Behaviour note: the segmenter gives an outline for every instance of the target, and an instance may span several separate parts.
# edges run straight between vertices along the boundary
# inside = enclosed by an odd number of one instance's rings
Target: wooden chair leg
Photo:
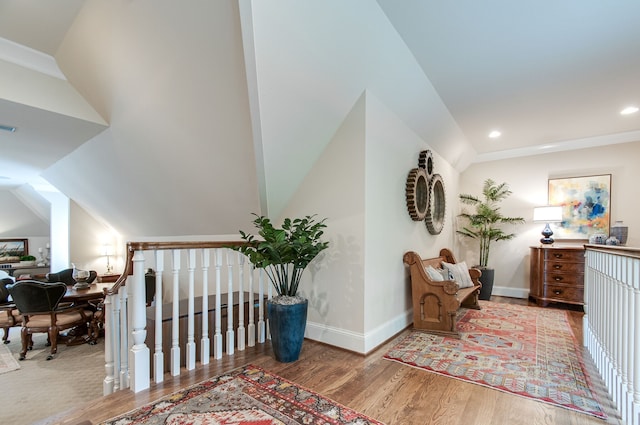
[[[27,348],[29,343],[30,336],[26,327],[21,328],[21,335],[22,351],[21,349],[19,360],[24,360],[26,357]]]
[[[54,356],[57,352],[57,346],[58,328],[55,326],[53,326],[49,328],[48,334],[48,338],[50,342],[51,348],[50,354],[47,358],[47,360],[50,360],[54,358]]]
[[[94,315],[94,317],[89,324],[89,334],[90,340],[89,345],[93,345],[97,344],[97,341],[99,337],[99,328],[97,320]]]

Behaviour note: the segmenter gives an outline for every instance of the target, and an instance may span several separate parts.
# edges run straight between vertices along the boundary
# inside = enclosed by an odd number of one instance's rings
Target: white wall
[[[235,233],[244,221],[243,214],[260,209],[256,179],[252,134],[237,1],[190,2],[188,7],[171,0],[124,2],[106,2],[99,0],[87,0],[56,54],[56,60],[70,82],[109,123],[109,128],[45,171],[42,176],[93,215],[110,224],[124,237],[224,234]]]
[[[457,196],[458,172],[436,152],[431,144],[424,141],[374,95],[367,92],[366,166],[365,241],[364,288],[366,345],[365,352],[377,346],[412,322],[411,311],[411,291],[410,280],[402,260],[403,254],[407,251],[414,250],[426,258],[437,256],[441,248],[452,248],[453,239],[451,210],[450,206]],[[406,204],[406,181],[409,171],[418,166],[419,152],[427,149],[432,150],[434,161],[434,172],[441,175],[444,181],[446,202],[444,230],[438,235],[429,234],[424,221],[416,222],[411,219]],[[432,132],[445,131],[446,123],[431,121]],[[438,106],[439,99],[433,98],[433,108]]]
[[[611,201],[611,225],[616,220],[623,220],[629,227],[629,237],[626,246],[640,246],[640,217],[636,212],[640,207],[640,201],[636,195],[640,174],[638,163],[640,156],[640,142],[636,142],[609,146],[495,161],[474,164],[461,174],[460,193],[481,194],[481,187],[485,179],[491,178],[498,182],[507,182],[514,194],[502,204],[502,214],[510,216],[521,216],[527,220],[527,224],[515,226],[514,231],[519,235],[510,241],[493,242],[488,264],[496,269],[494,288],[494,294],[527,297],[529,287],[529,247],[538,245],[543,225],[532,223],[533,207],[547,204],[548,186],[548,178],[612,174]],[[458,238],[457,247],[467,261],[476,265],[478,258],[477,242]],[[459,201],[455,207],[460,211]]]
[[[28,254],[35,256],[39,261],[41,257],[37,248],[45,248],[47,243],[49,243],[49,221],[44,219],[39,213],[39,210],[35,211],[24,203],[24,197],[18,193],[18,197],[12,190],[0,190],[0,234],[0,238],[15,239],[28,239]]]
[[[439,236],[429,235],[424,222],[411,221],[406,205],[406,179],[410,170],[418,166],[419,152],[431,147],[410,129],[372,93],[366,92],[358,101],[302,183],[285,209],[283,216],[296,217],[312,214],[328,218],[326,234],[331,246],[310,267],[303,279],[300,292],[310,300],[307,337],[359,352],[366,353],[411,323],[411,286],[401,257],[408,250],[415,250],[426,256],[435,256],[442,247],[451,247],[453,242],[450,213],[447,209],[447,226]],[[457,192],[458,173],[434,151],[436,171],[445,179],[447,202],[452,202]]]
[[[36,214],[9,190],[0,190],[0,226],[0,238],[49,237],[49,223]]]
[[[70,206],[70,227],[69,231],[70,259],[70,263],[76,264],[76,267],[82,270],[95,270],[98,274],[102,274],[106,273],[106,256],[104,255],[105,245],[108,245],[114,250],[109,260],[114,272],[122,273],[123,269],[123,256],[124,244],[120,242],[119,235],[113,231],[110,227],[98,221],[91,215],[75,202],[71,201]]]
[[[277,2],[252,1],[255,62],[260,113],[260,127],[270,216],[279,216],[298,186],[363,92],[371,91],[410,128],[442,154],[452,164],[462,170],[474,155],[474,151],[439,98],[438,94],[377,2],[368,0],[335,0],[313,1],[282,0]]]
[[[364,335],[364,300],[363,296],[364,274],[365,230],[365,102],[364,95],[356,103],[310,172],[306,177],[283,212],[283,217],[299,217],[316,214],[318,219],[327,218],[325,235],[330,244],[328,249],[309,265],[300,288],[300,293],[309,299],[307,337],[358,351],[362,351]]]

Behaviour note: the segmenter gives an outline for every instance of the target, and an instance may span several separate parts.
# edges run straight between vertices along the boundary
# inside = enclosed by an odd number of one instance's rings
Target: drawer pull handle
[[[555,253],[554,256],[556,258],[562,258],[563,254]]]
[[[563,277],[561,276],[555,276],[554,279],[556,281],[562,281],[563,279]]]
[[[561,295],[562,291],[560,290],[555,290],[554,293],[556,295]]]
[[[562,267],[562,265],[557,264],[553,266],[555,270],[556,269],[561,269]]]

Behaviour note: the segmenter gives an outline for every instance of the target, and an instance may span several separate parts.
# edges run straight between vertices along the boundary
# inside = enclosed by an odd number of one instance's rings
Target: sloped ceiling
[[[377,0],[387,16],[409,47],[456,120],[468,140],[483,160],[497,158],[500,151],[512,151],[501,156],[529,154],[615,142],[640,140],[640,113],[630,116],[621,116],[619,112],[630,104],[640,108],[640,24],[640,2],[625,1],[612,4],[597,0],[539,1],[526,3],[503,0],[476,1],[464,0],[445,2],[414,0]],[[494,129],[502,131],[502,136],[494,140],[486,136]]]
[[[120,226],[122,233],[134,235],[170,235],[234,233],[248,222],[237,211],[278,213],[362,91],[369,89],[460,172],[473,160],[640,140],[640,116],[619,116],[619,110],[630,104],[640,104],[640,83],[637,74],[640,45],[640,5],[630,1],[611,7],[596,0],[557,2],[546,0],[519,7],[506,0],[445,2],[376,0],[299,2],[295,0],[268,2],[237,1],[195,2],[186,7],[169,0],[122,2],[59,0],[52,9],[35,0],[0,0],[0,35],[55,56],[58,65],[75,89],[111,127],[80,146],[69,146],[69,154],[41,172],[43,176],[86,209]],[[447,134],[432,133],[430,120],[450,119],[458,130]],[[443,103],[450,114],[433,117],[433,104]],[[491,130],[500,129],[504,136],[492,141],[485,136]]]

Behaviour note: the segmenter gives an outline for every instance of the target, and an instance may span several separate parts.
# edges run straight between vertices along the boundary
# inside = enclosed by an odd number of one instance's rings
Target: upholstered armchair
[[[10,343],[9,336],[10,328],[22,323],[22,318],[14,303],[8,301],[9,293],[6,286],[14,283],[13,279],[6,277],[0,279],[0,328],[2,328],[4,332],[2,340],[6,344]]]
[[[62,282],[68,285],[72,285],[77,283],[73,275],[73,268],[68,268],[70,269],[65,269],[58,272],[52,273],[47,273],[47,282]],[[97,277],[97,272],[93,270],[89,271],[89,276],[86,281],[88,283],[92,283]]]
[[[21,280],[12,285],[7,286],[9,292],[22,316],[23,322],[21,331],[22,349],[19,360],[25,360],[26,352],[33,347],[32,333],[48,333],[48,341],[51,346],[51,351],[46,360],[52,359],[57,352],[58,337],[61,331],[75,327],[86,326],[90,334],[95,335],[93,319],[93,312],[84,306],[60,306],[60,302],[63,298],[67,289],[67,285],[61,282],[51,283],[32,280]]]

